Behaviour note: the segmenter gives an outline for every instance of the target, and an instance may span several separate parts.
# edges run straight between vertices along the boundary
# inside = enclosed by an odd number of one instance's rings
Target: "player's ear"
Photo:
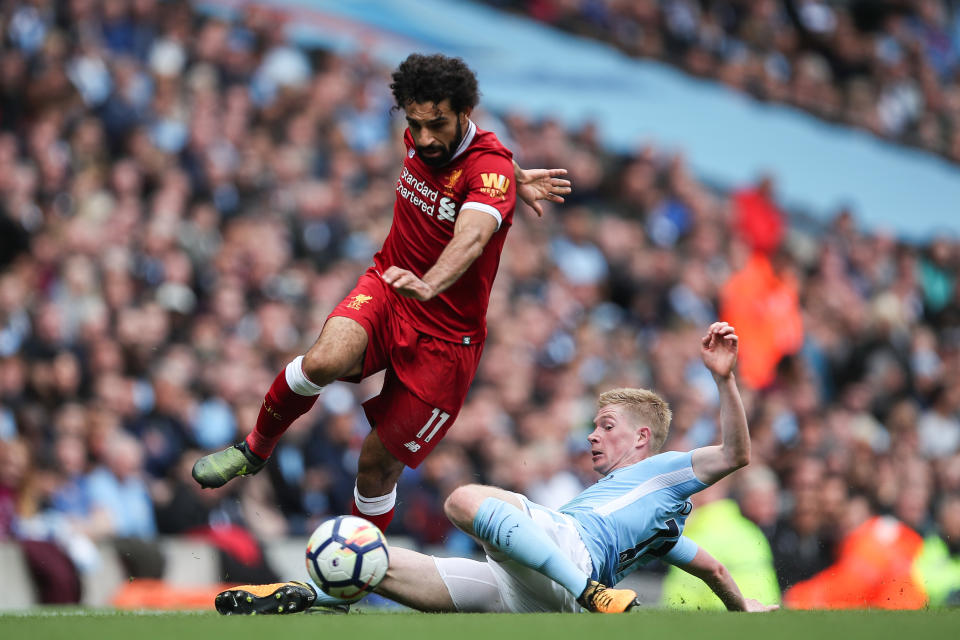
[[[638,448],[642,446],[650,444],[651,432],[652,434],[650,427],[646,426],[642,426],[636,430],[636,447]]]
[[[460,119],[461,126],[465,127],[467,126],[467,122],[472,112],[472,107],[468,107],[458,114],[458,116]]]

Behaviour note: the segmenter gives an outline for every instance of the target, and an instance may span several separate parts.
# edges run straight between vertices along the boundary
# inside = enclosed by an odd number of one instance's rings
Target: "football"
[[[374,525],[365,519],[353,516],[339,516],[320,524],[310,537],[306,551],[306,565],[309,574],[317,586],[330,596],[352,601],[358,600],[378,585],[386,573],[389,563],[388,545],[382,532]]]

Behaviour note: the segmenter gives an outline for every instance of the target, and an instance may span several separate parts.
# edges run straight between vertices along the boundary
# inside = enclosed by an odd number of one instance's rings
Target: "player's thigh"
[[[387,369],[383,387],[379,395],[365,402],[363,407],[369,422],[376,430],[376,434],[385,449],[406,466],[416,468],[442,439],[458,415],[459,408],[439,407],[422,399],[401,382],[393,370]]]
[[[335,316],[328,318],[318,338],[305,355],[302,365],[306,376],[315,383],[321,385],[329,384],[338,378],[356,376],[361,373],[368,340],[368,333],[361,324],[350,318]]]
[[[401,604],[421,611],[436,612],[453,612],[457,611],[454,601],[432,557],[405,548],[393,547],[389,549],[390,559],[389,568],[385,577],[375,590],[379,594]]]
[[[350,379],[354,381],[383,369],[388,361],[387,355],[392,339],[392,326],[395,320],[391,294],[385,289],[385,285],[379,276],[368,271],[359,278],[355,287],[330,313],[318,338],[305,356],[303,366],[305,374],[316,384],[327,384],[338,378]]]

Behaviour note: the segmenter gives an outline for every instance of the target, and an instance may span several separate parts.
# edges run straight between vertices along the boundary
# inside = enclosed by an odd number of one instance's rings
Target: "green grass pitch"
[[[741,614],[644,610],[619,616],[543,614],[422,614],[406,612],[372,612],[343,615],[307,615],[243,617],[222,617],[213,612],[188,613],[118,612],[75,609],[41,610],[0,615],[0,638],[31,640],[143,640],[159,638],[166,640],[245,640],[357,640],[504,640],[511,637],[533,640],[597,640],[666,638],[717,640],[823,640],[827,638],[920,640],[960,638],[960,610],[917,612],[860,611],[854,612],[809,612],[783,611],[767,614]]]

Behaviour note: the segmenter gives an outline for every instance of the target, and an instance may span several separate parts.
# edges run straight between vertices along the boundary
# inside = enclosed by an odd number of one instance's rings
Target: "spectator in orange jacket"
[[[771,258],[760,252],[754,252],[742,269],[731,276],[720,291],[720,318],[736,326],[743,337],[738,370],[745,381],[754,388],[763,388],[773,381],[778,363],[783,356],[797,352],[803,344],[803,326],[800,310],[797,282],[788,269],[785,254],[780,253]]]
[[[896,609],[920,609],[926,605],[927,597],[922,587],[911,575],[912,566],[922,547],[923,540],[913,529],[889,516],[870,516],[866,498],[859,497],[852,500],[848,512],[851,521],[862,519],[861,523],[852,528],[841,542],[836,562],[810,579],[796,584],[784,594],[784,602],[791,609],[844,609],[867,608]]]

